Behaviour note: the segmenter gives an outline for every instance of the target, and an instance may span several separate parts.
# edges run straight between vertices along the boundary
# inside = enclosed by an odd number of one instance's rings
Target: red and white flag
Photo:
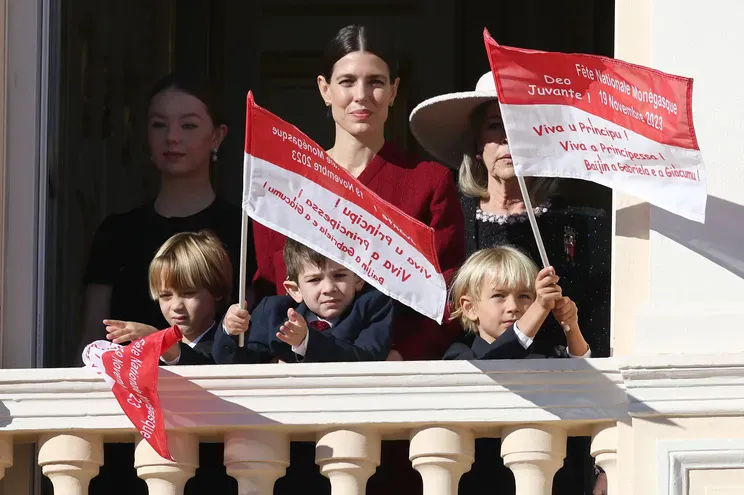
[[[123,411],[141,435],[162,458],[173,460],[168,448],[163,414],[157,390],[158,378],[158,360],[168,348],[181,340],[182,334],[178,328],[174,326],[139,339],[125,346],[102,340],[91,343],[83,350],[83,363],[99,373],[111,387],[114,394]]]
[[[511,154],[517,175],[585,179],[619,190],[694,221],[704,222],[707,196],[705,170],[692,121],[692,79],[668,74],[645,67],[595,55],[553,53],[499,46],[485,29],[484,39],[496,86]]]
[[[433,229],[414,219],[380,198],[330,158],[324,150],[299,130],[256,104],[250,92],[247,97],[243,208],[255,221],[298,241],[355,272],[378,290],[441,323],[446,302],[446,286],[437,259]]]

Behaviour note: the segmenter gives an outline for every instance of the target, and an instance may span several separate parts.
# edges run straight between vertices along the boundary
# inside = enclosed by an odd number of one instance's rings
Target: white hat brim
[[[460,166],[464,153],[471,144],[473,139],[470,127],[470,117],[473,111],[482,103],[496,99],[496,91],[470,91],[437,96],[424,101],[414,108],[409,118],[411,132],[421,145],[438,160],[449,167],[456,169]]]

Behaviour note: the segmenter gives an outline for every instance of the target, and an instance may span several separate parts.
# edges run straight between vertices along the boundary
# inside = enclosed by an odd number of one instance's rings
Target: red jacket
[[[448,283],[464,260],[464,220],[455,183],[451,171],[439,163],[422,161],[413,154],[402,151],[387,142],[357,179],[382,198],[435,230],[436,245],[440,267]],[[458,322],[446,322],[449,315],[445,314],[445,324],[441,326],[434,321],[402,305],[397,311],[393,327],[393,347],[407,360],[439,359],[461,330]],[[286,279],[286,270],[283,260],[284,236],[256,222],[253,229],[258,270],[255,275],[253,288],[256,292],[256,302],[265,296],[284,293],[282,282]]]

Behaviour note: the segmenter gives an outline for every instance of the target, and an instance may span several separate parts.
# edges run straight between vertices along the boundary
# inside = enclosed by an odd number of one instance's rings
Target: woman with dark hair
[[[156,83],[151,92],[148,107],[148,142],[152,161],[160,172],[161,180],[158,197],[127,213],[111,215],[102,222],[95,235],[85,276],[84,334],[81,347],[93,341],[106,338],[104,319],[134,321],[160,328],[168,327],[157,302],[151,299],[148,281],[148,268],[153,256],[164,242],[176,233],[210,230],[220,239],[227,249],[234,271],[233,280],[238,275],[242,210],[217,197],[210,182],[210,169],[218,160],[220,146],[227,132],[227,127],[218,109],[215,97],[206,82],[180,74],[170,74]],[[90,494],[118,493],[147,494],[147,488],[143,480],[138,479],[133,467],[133,446],[129,444],[106,444],[104,448],[105,464],[90,486]],[[222,462],[223,450],[222,444],[202,444],[198,475],[187,483],[185,493],[238,493],[235,480],[227,476]],[[254,247],[249,245],[248,263],[255,263]]]
[[[318,88],[335,126],[335,142],[327,153],[337,163],[383,199],[434,229],[438,260],[446,281],[450,279],[464,259],[463,217],[453,176],[446,167],[405,152],[385,140],[384,129],[390,107],[394,106],[399,84],[397,56],[386,35],[359,25],[343,27],[328,44],[325,53],[325,65],[317,79]],[[393,344],[388,360],[410,360],[439,359],[461,330],[457,322],[441,325],[403,305],[397,305],[393,326]],[[385,442],[382,447],[382,464],[370,480],[367,493],[416,493],[421,491],[420,476],[410,467],[407,442]],[[254,232],[258,268],[253,287],[259,297],[282,293],[286,273],[282,254],[285,236],[255,223]],[[287,476],[277,482],[276,493],[328,493],[327,480],[320,479],[313,462],[314,444],[293,443]]]
[[[335,142],[327,154],[371,190],[409,215],[432,227],[435,231],[437,254],[445,279],[449,280],[464,258],[463,218],[453,176],[447,168],[435,162],[423,161],[415,155],[403,151],[385,140],[384,127],[390,107],[394,105],[399,83],[397,59],[387,37],[363,26],[351,25],[340,30],[327,46],[323,71],[317,78],[318,89],[335,123]],[[439,359],[459,331],[459,325],[441,325],[401,305],[396,310],[392,349],[389,359],[417,360],[422,359]],[[260,296],[281,293],[286,274],[282,253],[285,237],[257,223],[254,230],[258,269],[254,281],[254,288]]]
[[[161,245],[174,234],[189,231],[212,230],[225,245],[236,273],[239,265],[241,210],[217,197],[210,182],[210,169],[218,160],[220,146],[228,130],[213,94],[206,82],[180,74],[170,74],[155,84],[150,95],[148,109],[148,142],[152,160],[162,176],[157,198],[128,212],[107,217],[96,231],[85,275],[84,333],[81,348],[92,341],[106,337],[103,319],[135,321],[159,328],[167,327],[157,303],[150,298],[147,276],[150,260]],[[254,260],[253,247],[249,246],[249,260]]]
[[[522,247],[539,264],[540,258],[523,199],[514,170],[492,75],[488,73],[480,78],[474,91],[440,95],[419,104],[410,115],[411,131],[424,148],[444,163],[459,170],[459,186],[465,222],[467,256],[483,248],[507,244]],[[592,357],[609,357],[610,239],[610,223],[604,210],[590,207],[561,194],[557,179],[527,177],[525,180],[549,261],[559,277],[563,293],[575,301],[582,330]],[[476,460],[470,473],[463,476],[460,486],[463,493],[475,493],[498,480],[505,493],[513,493],[513,477],[502,464],[500,472],[493,458],[499,459],[500,441],[491,438],[477,440]],[[556,474],[556,494],[584,493],[581,489],[591,470],[587,442],[581,438],[570,438],[564,467]],[[551,317],[536,336],[530,350],[533,355],[549,357],[568,357],[565,335],[558,322]],[[462,338],[468,348],[473,341],[471,336]]]

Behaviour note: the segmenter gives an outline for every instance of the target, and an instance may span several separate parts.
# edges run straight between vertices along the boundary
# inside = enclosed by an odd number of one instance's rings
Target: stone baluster
[[[375,471],[380,462],[381,439],[378,432],[366,430],[335,430],[319,435],[316,446],[316,463],[320,466],[322,474],[329,478],[331,486],[331,495],[364,495],[366,491],[366,485],[369,478]]]
[[[504,428],[501,453],[505,465],[511,469],[515,477],[516,495],[551,495],[554,475],[562,465],[566,452],[566,431],[562,428],[556,426],[540,425],[524,425]]]
[[[592,434],[591,450],[591,454],[595,459],[597,465],[605,472],[607,479],[607,495],[618,495],[617,462],[618,436],[618,428],[616,423],[596,426]]]
[[[459,480],[464,473],[469,471],[474,460],[474,438],[472,432],[466,429],[449,427],[428,427],[413,432],[410,442],[410,459],[414,468],[418,471],[422,478],[424,495],[456,495],[458,491]]]
[[[145,481],[148,487],[149,495],[181,495],[188,480],[193,477],[198,466],[199,452],[199,438],[193,434],[178,432],[167,432],[169,449],[174,461],[160,457],[143,437],[137,436],[134,458],[138,476]]]
[[[42,473],[50,479],[53,485],[55,495],[87,495],[90,480],[98,474],[100,468],[103,464],[103,440],[100,435],[92,434],[59,434],[51,433],[43,435],[40,439],[40,446],[38,456],[38,462],[42,469]],[[5,458],[4,451],[1,458]]]
[[[236,430],[225,433],[225,449],[224,462],[228,474],[238,480],[238,495],[273,495],[275,481],[285,475],[286,468],[289,464],[289,439],[286,434],[271,431],[249,430]]]

